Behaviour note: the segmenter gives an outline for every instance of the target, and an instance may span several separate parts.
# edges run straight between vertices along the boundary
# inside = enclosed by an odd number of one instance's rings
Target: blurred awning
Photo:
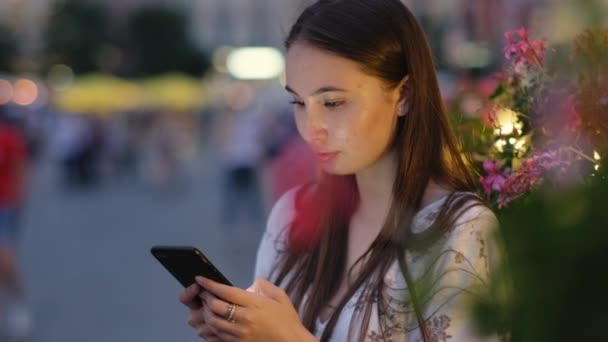
[[[72,113],[81,114],[87,114],[107,116],[119,112],[132,110],[142,106],[144,98],[141,87],[134,83],[110,75],[100,74],[93,74],[77,78],[72,85],[61,91],[54,93],[52,102],[60,110]]]
[[[147,79],[141,82],[141,86],[145,95],[146,106],[176,112],[181,112],[194,111],[200,109],[204,103],[204,94],[202,81],[184,74],[168,74]]]
[[[204,105],[203,84],[201,80],[182,74],[168,74],[147,79],[139,82],[131,81],[104,74],[92,74],[78,78],[70,86],[63,90],[54,93],[53,104],[59,109],[68,113],[108,116],[116,113],[141,109],[158,109],[173,112],[179,112],[196,111]]]

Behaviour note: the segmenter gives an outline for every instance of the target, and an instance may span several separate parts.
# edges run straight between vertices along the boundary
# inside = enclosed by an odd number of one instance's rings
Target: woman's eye
[[[304,106],[304,102],[302,101],[293,100],[289,102],[291,103],[290,104],[297,106]]]
[[[326,101],[325,103],[324,101],[324,106],[331,109],[336,108],[344,104],[344,101]]]

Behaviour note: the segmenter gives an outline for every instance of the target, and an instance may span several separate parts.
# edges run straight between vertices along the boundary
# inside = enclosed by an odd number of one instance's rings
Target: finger
[[[221,341],[219,337],[213,332],[211,327],[207,325],[201,325],[195,328],[198,336],[203,338],[207,341],[213,341],[211,340]]]
[[[242,307],[249,307],[256,298],[254,294],[245,290],[240,289],[236,287],[224,285],[213,281],[209,279],[198,276],[197,275],[196,280],[199,285],[219,298],[223,299],[224,301],[236,304]]]
[[[241,342],[243,339],[241,337],[237,337],[229,334],[222,334],[218,336],[222,342]]]
[[[206,319],[207,324],[217,336],[223,337],[227,335],[238,338],[242,336],[242,328],[236,323],[230,322],[226,320],[222,317],[216,315],[212,315]]]
[[[242,328],[237,325],[236,323],[227,321],[223,315],[217,315],[211,311],[209,307],[205,306],[202,310],[204,317],[205,325],[209,327],[213,333],[220,337],[226,334],[233,336],[241,336]]]
[[[227,318],[229,314],[230,303],[228,303],[218,298],[207,292],[206,291],[204,295],[203,295],[206,307],[214,314],[221,317]],[[236,306],[232,319],[236,321],[237,310],[238,311],[240,307]]]
[[[200,325],[205,323],[205,320],[204,311],[201,309],[195,311],[191,311],[191,313],[188,319],[188,323],[191,327],[196,328]]]
[[[190,317],[187,321],[187,324],[191,327],[195,329],[199,329],[198,328],[200,324],[196,321],[191,318]],[[203,323],[204,322],[199,322],[201,323]]]
[[[200,286],[196,284],[192,284],[192,285],[182,291],[179,297],[180,302],[185,305],[192,310],[197,310],[201,306],[197,299],[196,299],[201,290]]]
[[[267,280],[263,278],[257,278],[253,286],[256,290],[256,292],[266,297],[274,300],[281,303],[290,302],[290,300],[285,291]]]

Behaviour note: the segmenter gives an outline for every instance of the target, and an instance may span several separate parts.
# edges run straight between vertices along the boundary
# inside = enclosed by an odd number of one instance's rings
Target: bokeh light
[[[58,64],[51,68],[48,74],[48,80],[49,84],[53,89],[57,91],[61,91],[66,89],[73,84],[74,80],[74,73],[72,69],[68,66],[63,64]]]
[[[232,75],[238,79],[272,79],[278,77],[283,73],[285,64],[283,55],[276,48],[262,47],[248,47],[236,49],[227,57],[227,68]]]
[[[517,123],[517,113],[512,110],[507,108],[504,108],[497,111],[497,121],[499,128],[494,132],[498,135],[508,135],[512,134],[516,131],[514,130],[521,131],[522,128],[521,123]]]
[[[16,81],[14,85],[14,102],[19,105],[24,106],[28,106],[32,104],[37,100],[39,93],[38,87],[34,81],[27,79],[21,79]]]
[[[2,79],[0,79],[0,105],[3,105],[8,103],[12,100],[13,96],[13,88],[10,82],[6,80]]]

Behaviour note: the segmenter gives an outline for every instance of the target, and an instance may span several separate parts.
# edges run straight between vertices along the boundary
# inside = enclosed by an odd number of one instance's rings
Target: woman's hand
[[[190,317],[188,321],[189,325],[194,328],[199,336],[210,342],[221,341],[221,340],[216,334],[212,332],[210,327],[205,322],[202,318],[204,314],[204,310],[201,304],[201,298],[202,290],[200,286],[196,284],[193,284],[182,292],[179,297],[180,301],[190,309]]]
[[[209,340],[232,341],[317,341],[301,323],[299,316],[286,293],[281,289],[264,279],[257,279],[248,291],[233,287],[224,285],[198,276],[195,280],[202,289],[199,295],[203,301],[202,306],[191,307],[191,316],[189,322],[196,329],[200,336]],[[189,292],[189,288],[181,299],[193,299],[194,289]],[[231,304],[235,305],[231,311]]]

